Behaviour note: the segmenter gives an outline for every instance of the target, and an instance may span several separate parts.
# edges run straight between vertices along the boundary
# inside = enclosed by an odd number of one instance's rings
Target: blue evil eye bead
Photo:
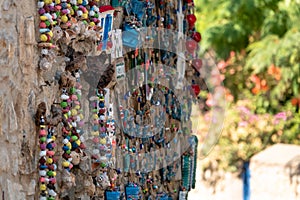
[[[63,148],[63,151],[67,151],[70,150],[68,146],[63,146],[62,150]]]
[[[80,146],[75,142],[72,142],[72,148],[76,149],[77,148]]]
[[[40,165],[39,168],[40,170],[44,170],[47,169],[47,165]]]
[[[93,127],[93,131],[97,131],[99,128],[99,126],[98,125],[94,125]]]

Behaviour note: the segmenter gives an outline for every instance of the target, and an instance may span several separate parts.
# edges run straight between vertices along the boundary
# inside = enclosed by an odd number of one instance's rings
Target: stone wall
[[[39,56],[36,41],[35,25],[37,21],[36,0],[24,0],[20,1],[12,0],[0,0],[0,44],[1,48],[0,53],[0,119],[0,158],[1,162],[0,167],[0,199],[7,200],[17,200],[34,199],[36,188],[37,156],[34,156],[38,153],[36,133],[36,127],[34,123],[34,115],[36,111],[37,102],[44,100],[50,105],[51,99],[51,91],[55,92],[54,86],[49,86],[47,90],[41,90],[40,85],[43,85],[43,81],[39,75],[38,68],[38,62]]]

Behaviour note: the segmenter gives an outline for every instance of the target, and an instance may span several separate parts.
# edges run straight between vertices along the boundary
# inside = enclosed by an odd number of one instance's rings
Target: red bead
[[[194,52],[197,48],[197,42],[196,42],[193,40],[188,40],[186,43],[186,48],[189,53],[194,53]]]
[[[192,36],[192,37],[196,42],[200,42],[202,38],[200,33],[198,32],[194,32]]]
[[[40,23],[39,27],[42,28],[46,28],[47,26],[45,22],[40,22]]]
[[[196,97],[197,96],[198,96],[200,92],[200,86],[195,84],[193,86],[192,84],[192,89]]]
[[[201,59],[196,59],[192,61],[192,64],[195,69],[199,71],[200,71],[200,70],[202,66],[202,64],[203,64]]]
[[[190,26],[195,24],[196,20],[197,20],[195,15],[193,14],[189,14],[188,16],[187,14],[187,19]]]

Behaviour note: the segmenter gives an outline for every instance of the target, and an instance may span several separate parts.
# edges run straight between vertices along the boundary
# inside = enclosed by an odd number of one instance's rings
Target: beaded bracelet
[[[39,177],[40,187],[40,200],[54,200],[57,195],[56,190],[56,171],[57,167],[56,164],[56,160],[54,157],[55,153],[54,148],[56,147],[56,143],[55,142],[56,138],[54,134],[54,128],[52,127],[48,127],[47,129],[47,134],[46,132],[45,117],[43,114],[40,118],[39,123],[39,133],[40,149],[39,170],[40,179]]]

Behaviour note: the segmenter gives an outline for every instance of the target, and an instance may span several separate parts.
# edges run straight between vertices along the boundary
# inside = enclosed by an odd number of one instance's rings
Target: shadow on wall
[[[300,163],[300,156],[297,156],[295,157],[287,163],[285,167],[288,172],[290,181],[290,183],[295,192],[295,195],[297,199],[300,197]]]

